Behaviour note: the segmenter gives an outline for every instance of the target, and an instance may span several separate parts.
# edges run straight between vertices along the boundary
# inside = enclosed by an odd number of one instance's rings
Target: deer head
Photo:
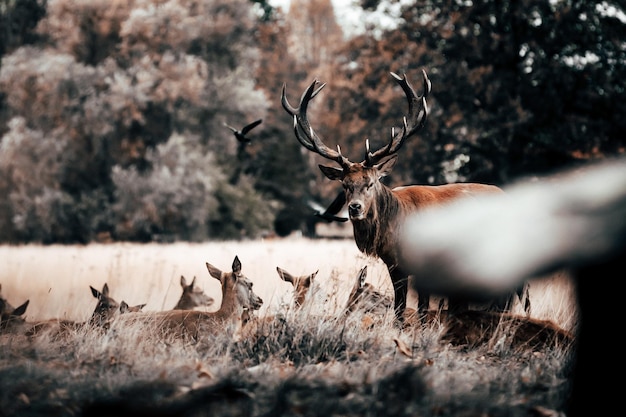
[[[294,304],[296,308],[300,307],[304,302],[312,284],[314,279],[320,270],[318,270],[308,275],[299,276],[295,276],[291,274],[285,270],[279,267],[276,268],[276,269],[281,279],[292,284],[294,288]]]
[[[118,302],[109,296],[109,288],[107,283],[103,284],[102,292],[90,286],[91,291],[93,296],[99,300],[89,321],[91,325],[101,326],[109,322],[120,310],[120,306]]]
[[[188,285],[186,279],[182,274],[179,281],[183,291],[179,300],[174,309],[189,310],[195,307],[207,307],[213,305],[214,299],[206,294],[204,292],[201,288],[195,286],[196,280],[196,276],[192,280]]]
[[[431,83],[423,69],[423,95],[419,97],[404,75],[401,77],[391,71],[392,77],[396,80],[405,93],[408,103],[408,115],[404,117],[402,129],[396,133],[393,127],[391,133],[391,138],[388,144],[372,152],[369,146],[369,140],[365,142],[366,151],[364,160],[358,163],[352,162],[342,154],[339,146],[334,150],[326,146],[310,125],[307,114],[307,110],[309,103],[321,90],[326,84],[319,85],[319,80],[314,80],[301,97],[299,107],[294,107],[289,104],[285,94],[286,87],[283,85],[281,101],[283,107],[293,117],[295,135],[300,144],[307,149],[339,164],[341,168],[319,165],[321,170],[328,179],[341,181],[346,195],[350,219],[354,221],[363,220],[366,216],[373,201],[373,197],[377,194],[382,186],[380,179],[388,174],[395,164],[400,150],[407,138],[418,132],[423,126],[427,118],[429,110],[425,99],[431,91]]]

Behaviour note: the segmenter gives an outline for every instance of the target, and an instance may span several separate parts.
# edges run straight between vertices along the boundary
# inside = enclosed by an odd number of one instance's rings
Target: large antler
[[[374,152],[370,152],[369,145],[369,141],[366,140],[366,155],[364,163],[369,166],[372,166],[388,156],[395,154],[403,145],[405,140],[414,134],[423,127],[426,121],[429,111],[426,99],[430,92],[432,85],[425,71],[422,69],[423,79],[423,96],[418,96],[415,91],[406,78],[406,73],[401,77],[391,71],[390,73],[398,83],[403,90],[407,98],[409,110],[407,117],[403,117],[403,129],[397,134],[395,134],[395,129],[392,128],[391,139],[387,145],[379,149]]]
[[[349,165],[350,161],[341,154],[339,145],[336,151],[326,146],[314,131],[310,124],[306,113],[309,101],[315,97],[322,89],[326,84],[322,84],[318,87],[319,81],[315,79],[305,91],[302,96],[298,107],[296,108],[290,105],[286,97],[286,87],[283,83],[281,101],[282,105],[287,112],[294,117],[294,129],[295,135],[298,140],[305,148],[318,154],[326,158],[337,162],[343,166]]]

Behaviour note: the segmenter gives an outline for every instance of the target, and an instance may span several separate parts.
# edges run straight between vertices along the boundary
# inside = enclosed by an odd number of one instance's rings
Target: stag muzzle
[[[362,203],[358,201],[353,201],[355,202],[351,202],[348,206],[348,210],[349,216],[351,220],[361,220],[365,218],[364,214],[363,205]]]

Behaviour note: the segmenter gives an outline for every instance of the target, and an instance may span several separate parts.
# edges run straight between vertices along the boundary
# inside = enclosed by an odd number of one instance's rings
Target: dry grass
[[[0,335],[0,408],[5,416],[54,415],[151,415],[156,416],[191,415],[428,415],[455,416],[460,415],[523,416],[543,408],[563,411],[569,390],[572,346],[551,345],[538,350],[514,348],[501,339],[483,346],[469,348],[440,343],[441,326],[434,324],[404,331],[395,328],[392,313],[377,319],[373,327],[364,326],[366,316],[357,313],[346,319],[338,319],[359,269],[368,264],[368,281],[386,292],[392,293],[384,264],[361,255],[351,240],[312,240],[292,238],[272,241],[158,245],[113,245],[0,247],[2,293],[14,306],[30,298],[26,319],[31,321],[58,317],[86,321],[96,304],[88,286],[99,288],[107,281],[114,298],[133,304],[148,303],[143,311],[171,309],[180,295],[179,275],[197,279],[196,283],[217,301],[211,309],[218,309],[221,296],[218,281],[208,276],[205,261],[228,271],[236,254],[241,260],[243,273],[253,281],[255,291],[266,301],[258,317],[280,313],[281,319],[259,329],[253,336],[235,343],[224,337],[196,340],[176,340],[160,337],[158,329],[118,326],[105,333],[82,328],[73,330],[60,337],[47,333],[34,338],[12,335]],[[531,284],[532,315],[538,318],[551,320],[570,331],[576,329],[576,315],[573,288],[564,276],[555,276]],[[276,265],[297,276],[319,270],[314,296],[299,312],[290,308],[293,287],[278,277]]]

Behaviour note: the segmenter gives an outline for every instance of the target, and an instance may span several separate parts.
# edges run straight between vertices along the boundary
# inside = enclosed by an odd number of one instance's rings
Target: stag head
[[[380,194],[383,184],[379,181],[389,173],[397,161],[398,153],[406,139],[418,132],[425,124],[429,111],[426,99],[431,90],[431,83],[427,76],[426,72],[422,70],[424,80],[423,85],[423,94],[419,97],[404,75],[402,77],[392,72],[390,73],[403,90],[408,102],[408,114],[403,120],[403,127],[398,133],[392,127],[391,138],[388,144],[372,152],[369,146],[369,140],[365,144],[365,159],[360,162],[352,162],[342,154],[339,145],[336,150],[327,147],[308,122],[307,110],[309,102],[321,91],[325,84],[320,84],[318,80],[314,80],[301,97],[298,108],[291,106],[286,98],[284,84],[282,92],[281,102],[286,111],[293,116],[294,124],[294,132],[297,139],[305,148],[339,164],[340,168],[323,165],[318,165],[326,177],[332,180],[341,181],[346,197],[350,219],[356,221],[365,219],[376,196]]]

